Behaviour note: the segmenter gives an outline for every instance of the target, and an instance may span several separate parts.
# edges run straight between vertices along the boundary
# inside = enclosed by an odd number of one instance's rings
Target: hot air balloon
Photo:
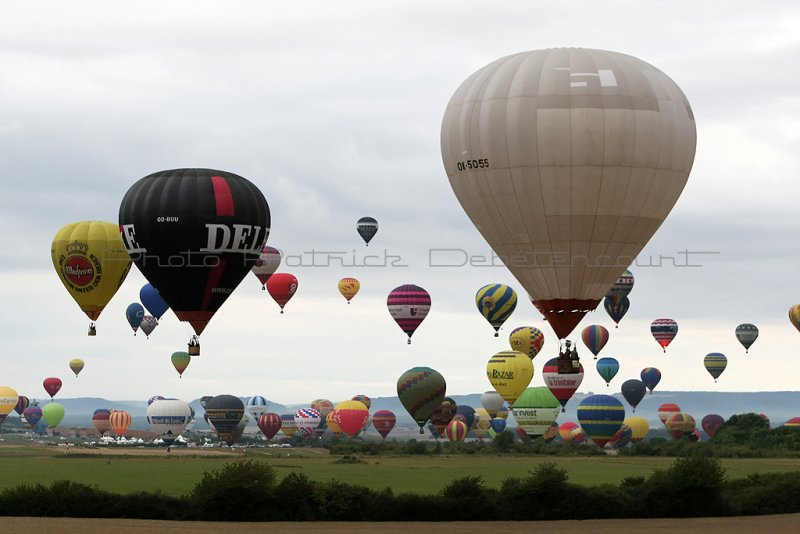
[[[457,404],[452,399],[446,398],[440,403],[438,408],[430,415],[430,421],[438,435],[443,435],[447,424],[453,419],[456,414],[457,408]]]
[[[244,417],[245,409],[244,404],[239,398],[232,395],[225,394],[214,397],[207,401],[205,409],[209,420],[220,439],[226,442],[229,446],[233,444],[237,438],[237,433],[240,423]]]
[[[55,377],[48,377],[43,382],[43,386],[45,390],[52,399],[60,390],[62,386],[62,382],[59,378]]]
[[[704,366],[710,375],[714,378],[715,382],[725,369],[727,365],[727,357],[723,354],[714,352],[707,354],[704,358]]]
[[[496,417],[499,410],[503,408],[504,400],[497,391],[485,391],[481,397],[481,405],[491,417]]]
[[[644,417],[638,416],[631,416],[624,420],[623,424],[628,426],[632,431],[631,442],[635,444],[645,439],[649,432],[649,423]]]
[[[158,434],[161,439],[169,446],[181,434],[185,431],[192,418],[192,412],[189,404],[184,401],[176,399],[165,399],[158,400],[149,405],[147,411],[147,421],[150,426],[152,431]]]
[[[369,409],[371,406],[371,401],[369,397],[367,395],[359,394],[360,395],[355,395],[351,400],[357,401],[362,403],[363,404]]]
[[[130,413],[118,410],[112,410],[109,417],[109,424],[112,431],[118,436],[122,436],[127,432],[132,420]]]
[[[502,325],[515,310],[517,302],[517,296],[514,290],[509,286],[502,284],[489,284],[479,289],[476,294],[475,301],[479,311],[495,330],[495,337],[498,337],[498,331]]]
[[[626,401],[632,406],[634,414],[636,408],[644,397],[647,390],[646,384],[642,381],[637,379],[631,379],[624,381],[621,387],[621,392]]]
[[[38,422],[32,429],[35,432],[40,435],[44,435],[48,427],[48,424],[46,420],[42,417]]]
[[[287,273],[274,273],[269,279],[266,284],[267,290],[272,298],[280,307],[281,313],[283,313],[284,307],[295,294],[298,287],[298,280],[294,275]]]
[[[411,337],[428,314],[431,306],[431,300],[430,296],[426,290],[418,286],[411,284],[406,284],[393,289],[388,296],[387,301],[387,305],[389,312],[400,327],[408,336],[408,344],[411,344]]]
[[[257,425],[268,440],[272,439],[282,427],[282,421],[280,415],[273,413],[263,413],[257,420]]]
[[[512,350],[524,353],[528,355],[532,360],[541,350],[544,343],[544,335],[538,328],[532,327],[520,327],[513,330],[509,336],[509,343]]]
[[[672,403],[665,403],[660,405],[658,409],[658,416],[662,423],[662,424],[666,424],[668,418],[675,413],[680,413],[681,411],[680,407],[676,404]]]
[[[785,422],[783,426],[792,427],[800,427],[800,417],[793,417]]]
[[[674,320],[665,318],[653,320],[650,328],[652,334],[656,341],[662,348],[665,354],[667,347],[675,337],[678,331],[678,325]]]
[[[440,373],[428,367],[415,367],[403,373],[398,380],[397,385],[398,397],[405,408],[418,425],[420,429],[420,434],[424,434],[423,428],[430,417],[441,405],[445,397],[446,387],[446,381]]]
[[[310,408],[301,408],[295,412],[295,421],[297,429],[305,436],[308,437],[306,430],[310,430],[312,435],[314,430],[318,427],[321,421],[321,416],[319,412]]]
[[[248,399],[246,406],[247,411],[252,417],[257,423],[260,417],[260,416],[268,412],[268,402],[263,396],[257,395]]]
[[[585,345],[594,355],[596,360],[599,353],[608,342],[609,336],[608,330],[602,326],[598,325],[590,325],[583,329],[582,334],[582,340]]]
[[[334,416],[341,431],[353,439],[363,428],[366,421],[369,415],[368,409],[363,403],[356,400],[342,401],[336,405],[334,412]]]
[[[191,357],[188,352],[177,351],[179,352],[174,352],[171,356],[171,362],[175,369],[179,374],[179,378],[182,378],[182,373],[186,370],[188,366],[191,361]]]
[[[564,423],[559,426],[559,436],[564,443],[569,443],[572,438],[572,432],[575,430],[581,428],[574,422],[570,421]]]
[[[62,283],[84,313],[94,322],[98,319],[103,310],[126,278],[131,265],[131,261],[120,237],[119,228],[112,223],[97,221],[84,221],[67,224],[58,231],[51,244],[51,257],[53,265]],[[89,326],[89,335],[95,335],[95,327],[93,322]]]
[[[625,410],[621,402],[612,396],[595,394],[584,398],[579,405],[577,413],[578,419],[582,429],[589,438],[599,447],[603,447],[615,434],[620,428],[625,418]]]
[[[49,402],[42,409],[42,418],[47,422],[47,426],[51,428],[57,427],[64,419],[64,407],[56,402]]]
[[[475,422],[476,413],[475,409],[470,406],[461,404],[457,406],[456,410],[456,414],[453,419],[459,418],[465,422],[468,429],[472,429]]]
[[[158,322],[156,318],[150,315],[145,315],[142,320],[140,324],[140,328],[145,334],[148,339],[149,336],[154,330],[158,324]]]
[[[158,400],[164,400],[167,398],[161,395],[156,395],[151,397],[150,397],[147,402],[148,407],[149,406],[154,402]]]
[[[610,299],[613,305],[617,305],[621,303],[623,299],[627,298],[633,288],[635,280],[633,275],[630,271],[626,269],[613,285],[606,295],[606,298]]]
[[[608,297],[604,298],[604,307],[609,316],[616,324],[615,328],[618,328],[618,324],[629,310],[630,304],[629,298],[625,297],[618,303]]]
[[[357,222],[357,231],[364,241],[365,241],[366,247],[378,231],[378,224],[375,218],[369,217],[362,217]]]
[[[514,351],[502,351],[491,357],[487,364],[487,377],[490,383],[505,401],[512,407],[517,398],[528,386],[533,378],[534,370],[531,359],[525,354]]]
[[[372,424],[384,440],[394,427],[396,423],[396,416],[391,410],[379,410],[372,415]]]
[[[545,363],[542,372],[545,384],[552,393],[558,400],[562,407],[564,413],[566,404],[580,386],[584,376],[584,370],[581,364],[577,373],[565,374],[559,373],[558,358],[554,358]]]
[[[489,435],[491,428],[490,426],[491,418],[486,410],[482,408],[475,409],[473,426],[471,428],[474,434],[479,440],[483,440]]]
[[[519,426],[523,428],[528,436],[533,437],[542,436],[558,417],[560,404],[557,398],[545,387],[529,387],[522,393],[512,407],[512,412]]]
[[[605,357],[599,359],[596,364],[596,369],[599,375],[606,381],[607,387],[619,370],[619,363],[614,357]]]
[[[77,375],[81,372],[85,365],[83,360],[79,358],[69,360],[69,366],[77,378]]]
[[[757,327],[755,325],[748,323],[744,323],[737,326],[735,330],[735,335],[737,339],[744,347],[748,354],[749,349],[758,337],[759,332]]]
[[[800,331],[800,303],[792,306],[789,310],[789,317],[790,321],[797,330]]]
[[[490,422],[490,426],[495,433],[499,433],[504,431],[507,425],[506,421],[502,419],[497,418],[493,418]]]
[[[266,289],[265,285],[272,274],[276,272],[280,265],[282,257],[281,253],[278,249],[268,246],[264,246],[261,251],[259,257],[251,269],[251,271],[258,279],[262,285],[262,290]]]
[[[445,434],[450,442],[459,442],[464,441],[468,433],[469,429],[467,424],[459,420],[454,419],[445,427]]]
[[[93,414],[92,419],[92,423],[101,436],[107,431],[111,428],[110,423],[110,417],[111,411],[108,409],[96,409]]]
[[[149,313],[159,321],[169,308],[168,304],[162,297],[158,290],[147,282],[140,290],[139,296],[142,303]]]
[[[339,291],[349,304],[351,300],[358,292],[360,288],[360,283],[357,279],[353,278],[342,278],[338,283],[338,287]]]
[[[14,389],[5,386],[0,388],[0,425],[15,408],[19,400],[19,395]]]
[[[677,412],[679,413],[674,413],[666,420],[665,425],[673,439],[677,440],[685,434],[690,434],[694,432],[696,424],[694,418],[690,415],[683,412]]]
[[[281,414],[281,430],[286,437],[290,437],[296,433],[298,429],[294,417],[294,413],[288,413],[286,414]],[[329,419],[329,428],[333,429],[331,425]]]
[[[626,425],[623,420],[623,423],[619,430],[612,437],[608,442],[607,445],[609,445],[615,449],[619,449],[623,448],[632,441],[632,429]]]
[[[119,209],[119,229],[128,252],[144,276],[159,292],[180,321],[188,321],[197,335],[191,339],[188,352],[192,355],[199,354],[198,338],[213,316],[250,270],[258,259],[267,239],[270,226],[270,211],[263,194],[250,181],[231,173],[208,169],[174,169],[155,173],[138,180],[124,196]]]
[[[130,303],[126,310],[126,318],[133,331],[135,336],[141,324],[144,317],[144,309],[142,305],[138,303]]]
[[[722,424],[724,424],[725,420],[722,416],[715,414],[710,414],[703,417],[701,421],[701,425],[706,434],[711,438],[715,436],[717,431]]]
[[[560,339],[566,338],[588,310],[594,310],[624,270],[620,266],[635,258],[669,213],[685,186],[694,157],[696,137],[694,116],[684,94],[670,78],[649,64],[628,55],[601,50],[563,48],[525,52],[502,58],[480,69],[461,84],[449,102],[442,123],[441,144],[444,167],[459,202],[488,243],[531,296]]]
[[[641,371],[640,376],[641,379],[649,390],[651,394],[653,390],[661,380],[661,372],[657,368],[651,367],[647,367]]]
[[[19,416],[23,415],[25,409],[30,405],[30,401],[28,397],[20,395],[14,408],[14,410]],[[0,412],[2,411],[0,408]]]
[[[332,412],[335,408],[333,402],[327,399],[316,399],[311,403],[310,407],[318,411],[323,418],[327,418],[328,414]]]
[[[28,424],[33,428],[36,427],[40,420],[42,419],[43,413],[42,409],[38,406],[34,405],[26,408],[23,413],[23,416]]]

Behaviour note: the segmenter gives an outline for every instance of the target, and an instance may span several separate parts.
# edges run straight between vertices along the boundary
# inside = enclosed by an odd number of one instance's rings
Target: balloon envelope
[[[456,414],[457,406],[455,402],[450,399],[445,398],[440,404],[438,408],[430,415],[430,421],[439,436],[443,435],[447,424],[453,419]]]
[[[75,375],[77,377],[84,367],[85,363],[82,359],[78,358],[69,360],[69,366]]]
[[[141,324],[145,314],[144,309],[142,305],[138,303],[131,303],[126,309],[126,318],[129,324],[133,330],[135,334]]]
[[[485,391],[481,397],[481,405],[491,417],[496,417],[498,411],[502,409],[504,404],[504,399],[495,391]]]
[[[532,360],[541,350],[544,343],[544,335],[538,328],[532,327],[520,327],[513,330],[509,336],[509,343],[512,350],[524,353],[528,355]]]
[[[709,353],[704,358],[704,367],[713,378],[716,381],[725,369],[727,365],[727,359],[725,355],[720,353]]]
[[[755,325],[748,323],[744,323],[737,326],[735,330],[735,335],[737,339],[742,345],[746,349],[746,353],[748,353],[749,349],[756,340],[759,333],[758,329]]]
[[[609,357],[599,358],[596,364],[596,369],[598,373],[608,385],[617,373],[619,369],[619,362],[615,358]]]
[[[369,415],[368,408],[361,402],[354,400],[339,402],[334,410],[335,418],[341,431],[352,438],[361,431]]]
[[[585,433],[597,446],[602,447],[609,441],[620,428],[625,418],[625,410],[621,402],[612,396],[595,394],[584,398],[579,405],[577,414],[581,427]]]
[[[94,411],[92,418],[92,423],[98,432],[102,435],[111,428],[110,423],[110,417],[111,411],[108,409],[98,409]]]
[[[545,384],[560,403],[563,408],[581,384],[584,376],[584,368],[580,363],[578,373],[562,374],[558,373],[558,359],[554,358],[545,363],[542,372]]]
[[[408,370],[399,377],[397,384],[397,391],[399,399],[405,408],[418,425],[421,433],[425,424],[433,413],[440,408],[446,392],[446,383],[444,377],[436,371],[428,367],[416,367]]]
[[[139,269],[181,321],[187,321],[199,336],[215,313],[233,292],[259,258],[268,236],[270,225],[269,207],[261,191],[248,180],[232,173],[209,169],[174,169],[154,173],[139,180],[125,194],[119,209],[119,226],[126,248]]]
[[[717,414],[707,414],[701,421],[701,425],[703,429],[710,438],[713,438],[721,425],[724,424],[725,420],[723,417]]]
[[[183,373],[187,368],[191,360],[191,356],[187,352],[183,351],[174,352],[171,356],[171,360],[172,364],[181,377]]]
[[[115,410],[110,412],[109,419],[109,424],[111,429],[117,436],[121,436],[125,434],[131,423],[132,418],[129,412]]]
[[[266,284],[267,290],[272,298],[279,306],[282,313],[285,306],[295,294],[298,288],[298,281],[296,277],[289,273],[275,273],[268,279]]]
[[[192,412],[189,404],[184,401],[175,399],[158,400],[149,405],[147,411],[147,421],[153,432],[157,433],[164,442],[169,445],[179,436],[185,431],[192,418]]]
[[[278,249],[268,246],[264,246],[259,256],[251,270],[261,283],[263,289],[270,276],[276,272],[280,265],[282,257],[281,253]]]
[[[630,300],[626,297],[622,298],[618,303],[607,296],[604,300],[604,308],[612,320],[618,325],[629,309],[630,305]]]
[[[168,304],[162,297],[156,288],[149,283],[146,283],[140,290],[139,296],[141,301],[149,314],[153,316],[157,319],[161,319],[163,315],[169,308]]]
[[[466,437],[469,429],[466,423],[458,420],[453,420],[445,427],[445,434],[449,441],[454,442],[459,442],[463,441]]]
[[[280,415],[273,413],[263,413],[257,420],[257,425],[268,440],[272,439],[282,427],[282,421]]]
[[[626,401],[632,406],[634,413],[636,408],[643,398],[647,390],[645,383],[638,379],[630,379],[622,383],[621,392]]]
[[[369,217],[362,217],[357,222],[357,231],[367,245],[376,234],[378,230],[378,224],[375,218]]]
[[[62,283],[84,313],[92,320],[97,320],[103,310],[126,278],[131,265],[131,260],[120,237],[120,228],[113,223],[98,221],[82,221],[68,224],[61,228],[53,239],[51,246],[51,256],[53,265]]]
[[[394,427],[396,423],[396,416],[391,410],[379,410],[372,415],[372,424],[384,440]]]
[[[150,315],[145,315],[140,323],[140,327],[147,337],[152,333],[158,324],[158,322],[156,318]]]
[[[25,409],[30,405],[30,401],[28,397],[20,395],[14,408],[14,410],[18,415],[22,416]],[[5,408],[0,407],[0,415]]]
[[[254,396],[249,398],[247,402],[246,408],[248,413],[252,416],[254,420],[258,423],[260,416],[268,412],[268,401],[264,397],[259,395]]]
[[[527,355],[516,351],[502,351],[491,357],[487,364],[486,370],[488,379],[491,384],[504,400],[511,406],[528,386],[533,378],[534,370],[532,361]]]
[[[800,332],[800,303],[792,306],[789,310],[789,317],[790,321],[795,328]]]
[[[41,419],[43,415],[42,409],[38,406],[29,406],[24,410],[23,415],[28,424],[32,427],[36,427],[38,423]]]
[[[660,405],[657,412],[662,424],[666,424],[668,418],[675,413],[681,412],[680,408],[677,404],[671,403],[665,403]]]
[[[609,333],[607,329],[599,325],[590,325],[583,329],[582,334],[582,340],[586,347],[593,353],[596,358],[600,351],[604,348],[608,341],[609,337]]]
[[[19,401],[19,396],[16,390],[6,386],[0,388],[0,424],[5,418],[5,417],[13,411]]]
[[[407,334],[409,344],[411,340],[411,337],[429,313],[431,305],[431,300],[430,296],[426,290],[418,286],[411,284],[406,284],[393,289],[387,297],[387,306],[390,314],[401,329]]]
[[[338,290],[347,301],[349,303],[352,299],[358,292],[360,288],[360,283],[357,279],[353,278],[342,278],[338,283]]]
[[[505,321],[507,320],[516,308],[517,300],[517,296],[514,290],[509,286],[502,284],[489,284],[479,289],[476,294],[475,298],[475,302],[478,309],[483,316],[495,330],[495,337],[497,337],[497,332]]]
[[[62,386],[62,382],[59,378],[55,377],[48,377],[43,382],[43,386],[45,390],[52,399],[60,390]]]
[[[656,341],[663,349],[666,353],[666,348],[672,341],[675,337],[678,331],[678,324],[674,320],[666,318],[655,319],[651,324],[651,332]]]
[[[645,439],[649,432],[649,422],[644,417],[638,416],[625,417],[624,424],[631,428],[632,433],[631,438],[631,442],[635,444]]]
[[[526,389],[519,397],[513,406],[512,411],[518,426],[522,427],[528,436],[533,437],[542,436],[556,420],[560,411],[560,403],[547,387],[532,387]]]
[[[244,404],[239,398],[232,395],[224,394],[214,397],[206,402],[205,410],[209,420],[216,432],[219,438],[231,446],[239,436],[236,435],[238,427],[244,416],[245,409]]]
[[[661,380],[661,372],[657,368],[651,367],[647,367],[641,371],[640,376],[641,379],[652,394],[653,390]]]
[[[441,149],[445,169],[458,201],[491,247],[532,297],[560,339],[567,337],[587,311],[595,308],[624,271],[620,266],[635,258],[669,213],[685,186],[694,158],[696,138],[694,115],[680,88],[664,73],[637,58],[615,52],[575,48],[562,48],[524,52],[496,60],[467,78],[451,98],[444,115],[441,132]]]

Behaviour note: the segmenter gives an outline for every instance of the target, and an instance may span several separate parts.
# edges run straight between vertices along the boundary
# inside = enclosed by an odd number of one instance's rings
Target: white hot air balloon
[[[147,409],[147,419],[152,431],[157,433],[162,440],[169,445],[184,431],[192,419],[192,411],[188,403],[184,401],[175,399],[162,399],[153,401]]]

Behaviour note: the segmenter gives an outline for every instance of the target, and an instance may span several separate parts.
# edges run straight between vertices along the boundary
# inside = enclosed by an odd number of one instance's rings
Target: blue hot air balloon
[[[642,382],[644,382],[646,386],[649,390],[651,394],[653,390],[661,380],[661,373],[659,369],[652,367],[647,367],[641,371],[640,377]]]
[[[584,432],[598,447],[603,447],[620,429],[625,418],[625,409],[620,401],[609,395],[595,394],[584,398],[578,407],[577,414],[580,425]]]
[[[142,305],[138,303],[131,303],[126,310],[126,317],[129,324],[133,330],[135,336],[137,331],[143,320],[145,314],[144,309]]]
[[[151,315],[157,319],[160,319],[169,308],[169,306],[159,293],[158,290],[148,283],[143,286],[140,291],[140,300],[149,313]]]

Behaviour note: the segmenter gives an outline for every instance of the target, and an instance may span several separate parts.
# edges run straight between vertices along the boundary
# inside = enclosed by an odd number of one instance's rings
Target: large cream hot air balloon
[[[694,158],[696,141],[695,121],[689,104],[679,87],[666,75],[649,64],[628,55],[600,50],[564,48],[524,52],[497,60],[472,74],[451,97],[442,122],[441,145],[444,165],[455,194],[476,227],[531,296],[560,339],[568,336],[586,312],[594,309],[662,223],[685,187]]]

